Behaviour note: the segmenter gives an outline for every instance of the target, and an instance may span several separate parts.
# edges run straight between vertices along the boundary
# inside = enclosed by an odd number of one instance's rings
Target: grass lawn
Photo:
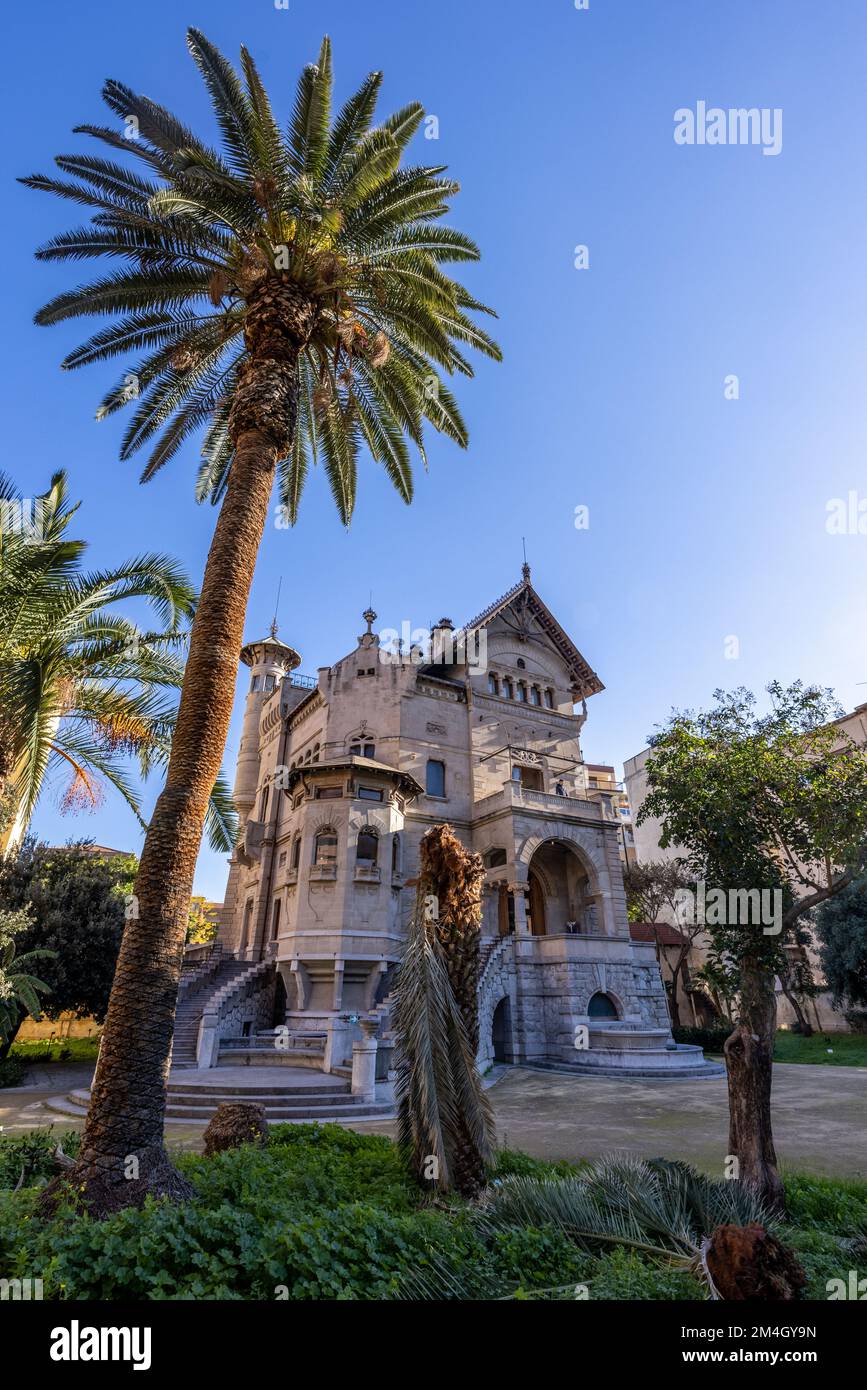
[[[513,1214],[506,1224],[482,1220],[478,1210],[457,1199],[434,1204],[409,1180],[392,1140],[331,1125],[272,1126],[266,1148],[248,1146],[212,1157],[176,1152],[175,1161],[193,1183],[197,1194],[186,1206],[154,1201],[96,1222],[69,1206],[46,1223],[35,1210],[39,1188],[52,1173],[51,1153],[55,1140],[47,1129],[16,1138],[0,1136],[0,1266],[7,1277],[41,1276],[46,1299],[115,1300],[188,1299],[276,1300],[388,1300],[405,1297],[518,1298],[696,1301],[707,1298],[705,1287],[665,1254],[661,1259],[613,1243],[579,1247],[561,1226]],[[867,1184],[786,1174],[789,1217],[775,1232],[796,1253],[808,1276],[807,1298],[825,1300],[828,1280],[844,1278],[867,1255]],[[494,1194],[507,1195],[516,1180],[569,1181],[582,1174],[583,1165],[543,1162],[516,1151],[500,1150],[491,1175]],[[74,1154],[79,1137],[66,1135],[63,1144]],[[714,1188],[730,1198],[732,1184],[716,1183]],[[701,1218],[712,1227],[719,1218]]]
[[[816,1033],[809,1038],[789,1031],[778,1031],[776,1035],[774,1058],[775,1062],[867,1067],[867,1035],[844,1033]]]
[[[74,1062],[81,1063],[96,1062],[99,1045],[99,1036],[90,1037],[14,1042],[8,1055],[19,1059],[26,1065],[39,1065],[54,1062]]]

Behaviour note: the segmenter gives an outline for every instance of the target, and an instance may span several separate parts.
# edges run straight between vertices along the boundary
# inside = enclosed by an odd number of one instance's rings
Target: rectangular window
[[[360,786],[358,789],[358,798],[381,802],[383,799],[383,794],[381,789]]]
[[[434,760],[428,760],[426,770],[426,795],[445,798],[445,765],[442,761]]]
[[[278,861],[278,867],[281,868],[285,865],[287,857],[286,850],[280,853]]]
[[[341,797],[342,793],[342,787],[338,786],[325,786],[316,788],[316,799],[336,799]]]
[[[279,929],[281,905],[281,900],[278,899],[274,901],[272,916],[272,939],[276,940],[279,933]]]

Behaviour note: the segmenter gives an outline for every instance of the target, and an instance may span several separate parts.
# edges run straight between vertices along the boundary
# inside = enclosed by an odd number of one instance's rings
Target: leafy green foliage
[[[10,766],[4,769],[3,819],[0,823],[0,855],[15,853],[52,770],[68,777],[60,805],[69,812],[99,806],[105,783],[117,790],[143,825],[139,795],[127,775],[126,758],[136,757],[142,776],[167,763],[183,669],[183,626],[193,615],[195,594],[176,562],[161,554],[145,554],[109,571],[84,572],[80,563],[87,544],[66,534],[79,505],[69,503],[65,473],[56,473],[47,491],[35,499],[35,535],[18,525],[0,526],[0,739]],[[222,777],[213,791],[207,828],[213,849],[227,850],[233,847],[235,828],[228,789]],[[135,599],[145,600],[159,626],[155,631],[145,630],[123,613],[122,606]],[[19,500],[8,479],[0,479],[0,499],[11,507]]]
[[[707,925],[715,946],[731,966],[748,957],[767,972],[785,969],[784,945],[801,915],[846,887],[862,863],[867,843],[867,763],[857,746],[832,722],[842,713],[830,693],[797,682],[786,688],[775,682],[768,686],[771,707],[766,715],[757,715],[755,697],[745,689],[715,692],[715,706],[708,711],[674,713],[666,726],[650,738],[651,752],[646,765],[649,791],[639,811],[639,823],[656,816],[662,824],[661,847],[680,846],[694,877],[722,890],[780,890],[783,904],[782,931],[775,935],[733,920]]]
[[[36,1019],[40,1019],[40,1000],[51,989],[45,981],[34,974],[33,969],[50,954],[46,950],[34,949],[22,952],[19,939],[31,924],[28,910],[8,911],[0,910],[0,1046],[4,1046],[17,1028],[19,1016],[28,1015]]]
[[[816,933],[820,944],[820,959],[825,978],[833,994],[835,1005],[845,1004],[857,1008],[867,1008],[867,877],[861,877],[846,888],[835,898],[821,905],[815,916]]]
[[[138,862],[131,856],[101,856],[86,841],[55,850],[28,839],[17,858],[0,861],[0,911],[24,911],[28,923],[17,941],[22,951],[44,950],[50,952],[40,963],[41,973],[51,992],[43,1001],[43,1011],[52,1020],[69,1011],[78,1017],[92,1016],[100,1023],[105,1015],[124,923],[127,898],[132,892]]]
[[[68,1208],[45,1224],[34,1211],[38,1187],[52,1176],[57,1132],[42,1130],[17,1138],[0,1136],[0,1263],[7,1277],[35,1273],[45,1281],[45,1296],[54,1299],[377,1299],[433,1295],[446,1298],[575,1299],[577,1285],[585,1285],[591,1299],[699,1299],[706,1291],[687,1272],[616,1244],[581,1250],[569,1233],[548,1220],[487,1222],[474,1207],[456,1200],[448,1209],[428,1207],[402,1165],[392,1141],[332,1125],[275,1126],[264,1151],[252,1145],[207,1159],[189,1153],[176,1155],[177,1164],[196,1186],[196,1199],[182,1206],[150,1200],[142,1210],[128,1209],[100,1221]],[[810,1296],[825,1297],[824,1281],[852,1263],[852,1225],[865,1197],[864,1185],[791,1177],[791,1227],[780,1233],[801,1251],[815,1278]],[[521,1169],[546,1182],[555,1166],[522,1155],[502,1153],[498,1171]],[[78,1135],[64,1133],[61,1143],[70,1157],[77,1152]],[[25,1187],[13,1192],[24,1168]]]

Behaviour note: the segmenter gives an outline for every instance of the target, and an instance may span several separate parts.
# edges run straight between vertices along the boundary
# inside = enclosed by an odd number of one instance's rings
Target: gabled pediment
[[[498,626],[513,634],[518,642],[543,643],[553,649],[565,664],[579,700],[604,690],[602,682],[530,583],[529,567],[525,565],[522,579],[519,583],[465,626],[465,630]]]

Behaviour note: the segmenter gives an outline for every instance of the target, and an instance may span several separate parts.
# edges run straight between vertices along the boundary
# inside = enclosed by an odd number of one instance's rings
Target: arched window
[[[313,863],[317,865],[332,865],[337,863],[337,835],[333,828],[328,827],[319,831],[315,838]]]
[[[312,756],[312,762],[318,762],[320,759],[320,744],[318,743],[314,745]]]
[[[551,709],[554,707],[554,703],[553,692],[551,688],[546,688],[544,694],[544,703],[546,708]]]
[[[507,854],[505,848],[491,848],[484,856],[484,861],[487,868],[492,868],[506,865],[507,861]]]
[[[392,838],[391,869],[394,876],[400,873],[400,835],[394,834]]]
[[[291,861],[291,868],[297,870],[300,864],[301,842],[301,835],[296,835],[292,844]]]
[[[539,688],[537,686],[533,685],[530,690],[530,697],[532,705],[539,706],[541,703],[541,697]]]
[[[426,771],[426,792],[428,796],[445,797],[445,765],[441,760],[427,760]]]
[[[363,829],[358,834],[356,859],[359,863],[372,866],[376,864],[378,855],[378,837],[375,831]]]
[[[497,676],[493,673],[489,673],[488,678],[488,690],[491,695],[499,695],[499,684]]]
[[[593,1018],[618,1018],[618,1013],[615,1003],[608,994],[596,991],[590,999],[588,1006],[588,1017]]]
[[[514,691],[513,684],[510,678],[504,678],[503,683],[503,692],[504,697],[510,699],[514,698]]]
[[[260,814],[259,819],[263,822],[266,820],[269,797],[269,786],[266,784],[262,790],[260,802]]]
[[[525,660],[522,658],[518,658],[516,662],[518,669],[524,670],[526,666]]]
[[[517,698],[519,702],[526,703],[527,699],[527,688],[525,682],[521,681],[517,685]]]

